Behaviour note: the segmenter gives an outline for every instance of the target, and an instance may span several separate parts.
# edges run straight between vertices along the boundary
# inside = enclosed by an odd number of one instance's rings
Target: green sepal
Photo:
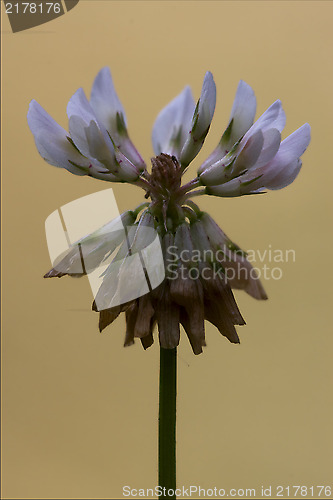
[[[66,138],[68,141],[75,149],[79,154],[85,158],[87,157],[81,153],[81,152],[75,144],[71,137],[70,136],[66,136]]]
[[[125,122],[124,117],[122,113],[117,112],[116,117],[116,126],[118,134],[125,137],[128,137],[128,134]]]

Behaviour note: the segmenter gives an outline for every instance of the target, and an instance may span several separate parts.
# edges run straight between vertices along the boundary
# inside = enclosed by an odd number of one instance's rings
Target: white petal
[[[67,139],[68,133],[59,125],[55,121],[34,99],[30,104],[28,114],[28,124],[34,136],[37,148],[40,154],[46,161],[52,165],[64,168],[77,175],[87,175],[85,169],[89,167],[89,163],[74,147]],[[70,163],[70,161],[82,167],[82,169],[76,167]]]
[[[112,130],[114,126],[117,113],[123,116],[124,121],[126,125],[125,111],[119,99],[115,90],[110,71],[108,67],[103,67],[95,78],[92,89],[90,103],[99,121],[104,125],[107,130]]]
[[[157,156],[161,153],[174,154],[178,156],[184,144],[191,126],[192,118],[195,107],[195,103],[191,91],[190,87],[187,86],[184,90],[165,107],[158,115],[154,124],[152,132],[152,139],[154,151]],[[180,132],[179,143],[175,145],[173,140]]]
[[[253,123],[256,111],[256,97],[251,87],[245,82],[241,80],[238,85],[227,129],[230,128],[224,140],[222,138],[222,141],[228,150],[243,136],[252,125]],[[231,126],[230,126],[231,120],[232,122]]]

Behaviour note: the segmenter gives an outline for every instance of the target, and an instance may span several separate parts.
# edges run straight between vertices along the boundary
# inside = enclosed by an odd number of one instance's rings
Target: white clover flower
[[[212,74],[206,72],[200,97],[195,105],[190,88],[186,88],[160,112],[153,127],[152,138],[155,157],[151,159],[152,167],[150,172],[129,137],[124,110],[115,91],[109,69],[104,67],[96,77],[89,102],[81,88],[76,92],[68,103],[69,133],[60,127],[36,101],[31,102],[28,114],[28,122],[40,154],[50,164],[63,168],[77,175],[86,175],[110,182],[128,182],[144,189],[147,202],[78,241],[60,257],[45,277],[82,276],[94,270],[115,251],[116,255],[103,274],[103,280],[92,307],[100,313],[99,327],[102,332],[123,311],[126,315],[125,345],[133,344],[135,338],[140,338],[145,349],[153,343],[154,326],[158,326],[160,346],[166,349],[173,349],[179,344],[181,324],[184,328],[195,354],[199,354],[205,344],[205,319],[215,325],[224,336],[234,343],[240,342],[234,325],[245,325],[230,288],[244,290],[259,301],[267,298],[265,291],[244,252],[228,238],[209,215],[201,211],[191,198],[206,194],[229,197],[260,193],[264,189],[281,189],[294,181],[301,167],[301,157],[310,142],[310,126],[305,124],[281,142],[281,133],[285,124],[285,115],[280,101],[275,101],[255,123],[256,99],[253,90],[243,80],[239,83],[229,122],[218,145],[199,168],[197,177],[182,186],[182,176],[202,147],[211,124],[215,108],[216,90]],[[129,293],[128,284],[139,282],[138,268],[131,256],[138,252],[146,252],[153,237],[147,236],[147,229],[158,235],[162,246],[165,271],[165,280],[154,289],[142,290],[134,297]],[[126,231],[119,230],[119,222]]]

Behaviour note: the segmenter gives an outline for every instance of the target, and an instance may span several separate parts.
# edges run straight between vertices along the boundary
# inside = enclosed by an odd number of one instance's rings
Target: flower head
[[[244,251],[231,241],[208,214],[201,211],[191,198],[204,194],[229,197],[260,193],[265,189],[280,189],[294,181],[301,167],[301,157],[310,142],[310,128],[307,123],[281,142],[281,133],[285,124],[285,116],[281,103],[277,101],[253,124],[257,102],[251,87],[243,81],[239,83],[228,126],[215,149],[199,168],[197,178],[182,186],[182,176],[202,147],[211,124],[215,108],[216,90],[212,74],[208,72],[205,76],[200,97],[195,105],[189,86],[160,112],[153,127],[152,139],[155,154],[150,172],[129,137],[124,110],[115,91],[109,69],[103,68],[96,77],[89,102],[81,88],[76,92],[68,104],[69,129],[68,133],[53,120],[36,101],[32,101],[28,115],[28,122],[40,154],[49,163],[79,175],[85,175],[112,182],[128,182],[144,189],[147,202],[128,212],[72,245],[58,260],[45,277],[82,276],[94,270],[115,252],[112,260],[104,272],[102,284],[95,297],[93,309],[99,312],[100,332],[116,319],[122,311],[126,316],[125,346],[132,344],[139,337],[145,349],[152,345],[154,327],[158,327],[160,345],[164,348],[176,348],[180,338],[180,324],[184,328],[195,354],[199,354],[205,344],[205,319],[215,325],[230,342],[240,343],[235,326],[246,324],[236,304],[231,288],[242,289],[256,299],[267,299],[266,293]],[[145,254],[158,267],[150,248],[156,234],[161,244],[165,279],[156,286],[152,286],[154,279],[142,265],[148,282],[133,294],[129,293],[129,284],[139,283],[139,260],[132,259],[135,254]]]

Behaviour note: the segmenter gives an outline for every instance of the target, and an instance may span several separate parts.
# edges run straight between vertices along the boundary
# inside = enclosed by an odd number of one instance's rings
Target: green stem
[[[163,488],[163,494],[158,498],[176,499],[175,495],[169,496],[167,493],[171,488],[174,492],[176,488],[176,405],[177,383],[177,348],[171,349],[160,348],[160,371],[159,416],[159,440],[158,444],[159,448],[159,486]]]

